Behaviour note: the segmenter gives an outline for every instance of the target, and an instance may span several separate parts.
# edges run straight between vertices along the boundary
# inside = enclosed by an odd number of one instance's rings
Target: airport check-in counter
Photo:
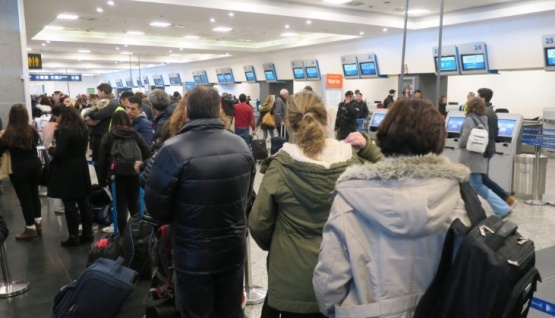
[[[370,119],[368,133],[368,135],[371,140],[375,140],[376,138],[376,134],[378,127],[384,118],[387,112],[387,109],[376,109],[373,113]]]
[[[514,156],[521,153],[522,132],[523,118],[521,114],[497,113],[499,131],[496,140],[496,153],[490,161],[489,168],[489,174],[490,178],[500,185],[506,191],[512,191],[513,173],[513,160]],[[446,119],[446,125],[447,137],[443,154],[448,157],[451,161],[458,162],[460,155],[460,150],[458,144],[464,120],[467,115],[463,112],[449,112]]]

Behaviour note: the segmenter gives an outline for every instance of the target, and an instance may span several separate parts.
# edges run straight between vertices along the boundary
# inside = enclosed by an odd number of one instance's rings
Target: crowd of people
[[[491,147],[483,154],[467,151],[465,141],[478,120],[495,139],[496,120],[491,105],[491,89],[480,89],[476,98],[469,99],[460,140],[461,156],[458,163],[441,156],[446,138],[444,115],[429,101],[422,98],[394,98],[396,91],[392,89],[383,104],[389,111],[378,128],[375,143],[353,126],[353,119],[368,117],[368,109],[360,91],[348,91],[338,108],[335,138],[326,138],[330,117],[321,98],[309,88],[291,95],[283,88],[275,99],[270,96],[260,106],[260,117],[255,123],[254,110],[245,94],[240,94],[238,99],[206,86],[196,86],[183,97],[156,89],[147,95],[124,92],[116,98],[110,85],[102,83],[97,88],[99,94],[86,97],[74,105],[59,91],[52,95],[51,124],[42,128],[44,145],[52,159],[47,196],[62,199],[69,237],[60,244],[69,247],[94,241],[91,206],[87,199],[92,190],[86,154],[90,146],[99,184],[102,188],[115,179],[118,229],[122,232],[129,213],[134,214],[139,211],[139,187],[144,187],[146,210],[159,224],[172,224],[173,257],[179,309],[183,317],[242,317],[241,302],[248,230],[261,249],[267,251],[268,293],[262,309],[262,317],[351,317],[363,311],[386,315],[410,316],[435,274],[440,258],[443,239],[452,221],[457,218],[467,221],[464,205],[459,193],[459,183],[466,182],[491,205],[495,214],[504,218],[511,213],[516,201],[487,176],[489,160],[495,152]],[[43,173],[36,149],[41,140],[24,105],[16,104],[10,110],[8,125],[0,139],[0,154],[9,150],[14,171],[9,177],[20,202],[25,222],[24,232],[16,235],[17,240],[33,239],[43,232],[38,186]],[[259,126],[267,139],[279,127],[286,128],[289,139],[278,152],[261,163],[260,172],[264,175],[252,207],[247,209],[252,200],[257,166],[249,147],[251,134],[255,134]],[[261,120],[267,112],[273,115],[273,124]],[[41,95],[39,105],[47,105],[50,98]],[[6,233],[0,217],[0,242]]]

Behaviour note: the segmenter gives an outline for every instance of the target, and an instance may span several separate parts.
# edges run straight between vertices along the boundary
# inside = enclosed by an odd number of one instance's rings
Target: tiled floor
[[[9,182],[3,182],[4,194],[0,196],[0,212],[8,224],[11,233],[6,243],[12,279],[24,279],[30,281],[31,288],[27,293],[7,299],[0,299],[0,318],[11,318],[48,317],[53,300],[59,288],[76,278],[85,267],[90,246],[84,245],[70,249],[62,248],[59,243],[67,236],[64,216],[55,214],[48,199],[42,198],[44,231],[42,237],[29,242],[19,242],[14,239],[15,234],[23,230],[23,219],[17,199]],[[555,236],[552,229],[555,228],[555,206],[532,207],[521,202],[509,218],[518,224],[521,232],[535,241],[537,253],[537,260],[544,282],[540,285],[536,296],[555,303]],[[148,285],[147,281],[140,281],[118,317],[125,318],[141,318],[144,312],[142,304]],[[251,241],[253,284],[267,288],[266,261],[266,254]],[[545,200],[555,200],[555,159],[550,159],[548,165]],[[246,315],[252,318],[259,317],[261,305],[247,306]],[[532,310],[528,317],[538,318],[550,316]],[[260,186],[262,175],[257,173],[255,189]],[[491,211],[488,205],[484,204],[487,211]],[[97,238],[102,235],[97,233]]]

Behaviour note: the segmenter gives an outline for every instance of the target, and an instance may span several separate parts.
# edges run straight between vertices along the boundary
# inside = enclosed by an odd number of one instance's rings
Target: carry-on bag
[[[151,217],[145,214],[144,201],[144,191],[142,187],[139,187],[139,198],[140,208],[139,214],[131,217],[128,222],[122,235],[121,243],[123,258],[124,256],[126,266],[138,272],[139,279],[150,279],[151,275],[150,262],[150,245],[158,227]]]
[[[152,270],[151,285],[144,301],[146,318],[176,318],[180,317],[179,313],[176,307],[176,298],[174,282],[173,259],[171,238],[171,229],[170,225],[161,225],[158,229],[155,236],[152,241],[151,254],[151,266]]]
[[[271,140],[271,155],[273,155],[279,151],[283,146],[284,143],[288,141],[286,135],[286,131],[285,126],[281,126],[280,131],[280,135],[276,137],[272,137]]]
[[[268,151],[266,145],[266,140],[258,139],[253,139],[251,142],[252,154],[253,152],[254,159],[258,161],[266,159],[268,156]]]
[[[413,318],[523,318],[527,316],[533,295],[540,276],[535,266],[534,243],[517,232],[517,225],[509,221],[504,221],[495,215],[487,217],[475,192],[466,183],[461,185],[461,192],[468,215],[472,222],[472,227],[468,228],[458,219],[453,222],[446,236],[438,270],[430,286],[419,302]]]
[[[136,278],[136,272],[123,266],[124,259],[119,257],[116,261],[103,258],[100,258],[84,271],[79,278],[61,289],[55,298],[54,305],[52,309],[51,318],[58,318],[77,317],[82,318],[113,317],[118,313],[126,300],[134,289],[134,285]]]
[[[114,260],[121,256],[122,256],[121,245],[121,237],[118,232],[117,212],[116,201],[115,176],[111,176],[111,181],[112,207],[112,217],[114,229],[114,233],[106,236],[97,241],[92,244],[87,263],[87,266],[89,266],[95,261],[100,258],[106,258]]]

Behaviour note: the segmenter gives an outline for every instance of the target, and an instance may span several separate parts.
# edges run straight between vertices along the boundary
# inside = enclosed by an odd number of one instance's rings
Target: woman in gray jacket
[[[404,99],[394,103],[378,129],[376,141],[386,159],[375,164],[356,165],[348,168],[340,177],[336,186],[336,194],[329,218],[324,228],[323,240],[318,261],[313,278],[314,289],[322,314],[331,317],[374,317],[405,318],[412,317],[418,301],[431,282],[438,267],[445,235],[452,221],[457,218],[467,220],[458,184],[467,180],[470,171],[464,165],[450,162],[448,158],[439,155],[443,150],[446,134],[442,117],[436,108],[428,101],[421,99]]]
[[[459,161],[470,168],[471,172],[469,180],[470,185],[481,197],[485,199],[492,208],[493,212],[500,217],[506,217],[511,211],[510,206],[482,182],[483,175],[488,173],[488,160],[482,153],[472,152],[466,149],[467,144],[471,130],[481,124],[485,130],[488,131],[488,120],[486,114],[487,109],[484,101],[480,98],[474,98],[468,102],[466,113],[468,115],[463,123],[461,134],[459,141],[459,147],[461,151]]]

